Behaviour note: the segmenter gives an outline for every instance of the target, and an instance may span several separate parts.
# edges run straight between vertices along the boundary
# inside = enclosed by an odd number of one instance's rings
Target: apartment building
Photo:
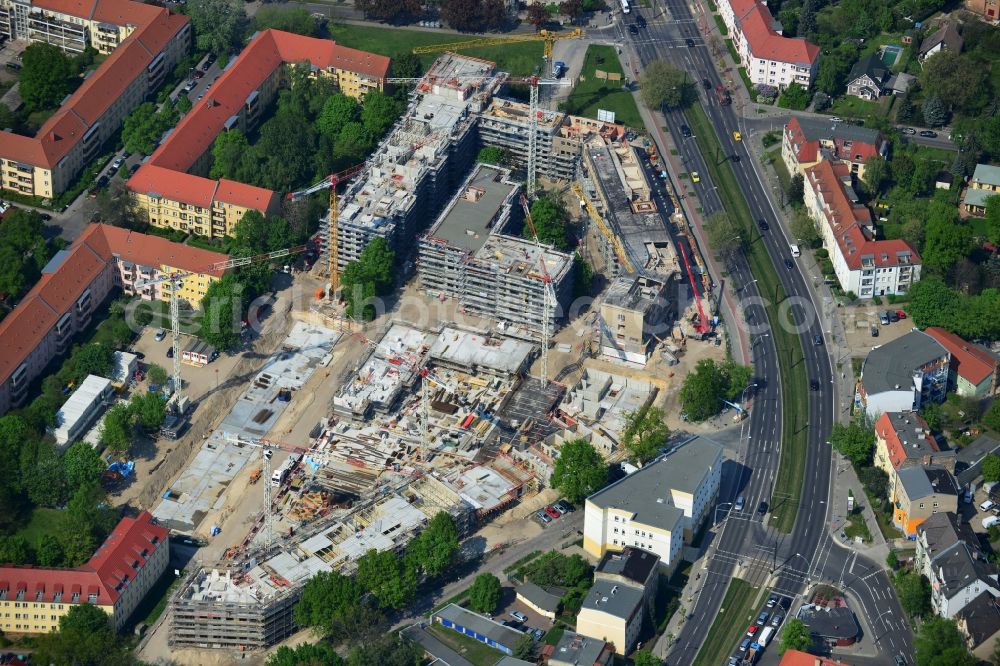
[[[130,34],[152,22],[164,11],[160,8],[131,0],[84,0],[80,3],[67,0],[40,0],[36,1],[0,0],[0,34],[10,39],[21,39],[52,44],[71,54],[81,53],[88,45],[103,54],[111,54]]]
[[[712,507],[718,494],[721,478],[722,448],[709,440],[697,437],[683,444],[671,455],[661,457],[586,499],[583,549],[594,557],[603,557],[607,551],[621,551],[630,545],[658,555],[662,567],[669,571],[676,565],[683,544],[689,541]]]
[[[977,164],[972,177],[963,196],[962,205],[965,211],[973,215],[982,216],[986,214],[987,201],[990,197],[1000,195],[1000,167],[987,164]]]
[[[659,563],[659,557],[653,553],[634,547],[628,546],[620,551],[609,551],[605,553],[594,570],[595,579],[601,579],[643,590],[646,604],[650,606],[654,603],[658,587],[660,570]]]
[[[948,470],[936,467],[913,466],[900,470],[897,474],[897,481],[889,497],[893,510],[893,523],[908,536],[915,536],[917,527],[932,515],[945,512],[957,512],[959,490],[956,480]]]
[[[510,334],[522,333],[534,337],[544,324],[552,335],[565,315],[572,293],[573,263],[572,256],[548,246],[536,244],[512,233],[514,225],[522,219],[518,196],[520,185],[510,179],[510,171],[480,163],[470,174],[455,196],[427,233],[418,239],[418,273],[422,288],[433,294],[457,298],[464,310],[497,319]],[[543,305],[547,278],[557,298],[547,322]]]
[[[884,412],[911,412],[919,410],[922,404],[928,401],[943,402],[946,393],[950,358],[950,353],[935,340],[921,331],[914,330],[897,339],[873,349],[865,359],[856,388],[855,408],[864,410],[870,420],[878,419]]]
[[[890,483],[889,496],[893,494],[897,480],[897,474],[905,468],[932,465],[954,472],[956,464],[956,451],[947,449],[942,449],[923,418],[916,412],[884,412],[877,419],[874,427],[876,438],[873,464],[886,473]]]
[[[225,179],[215,180],[206,177],[215,138],[224,131],[238,130],[248,134],[261,123],[264,110],[274,99],[282,82],[283,66],[309,61],[313,75],[333,77],[344,94],[361,99],[371,90],[381,90],[389,70],[390,58],[341,46],[329,40],[312,38],[275,30],[266,30],[255,35],[237,58],[208,90],[205,96],[178,124],[145,163],[127,182],[152,226],[183,231],[210,238],[232,235],[235,226],[249,210],[255,210],[267,215],[276,213],[280,203],[280,195],[270,190]]]
[[[989,662],[995,650],[997,642],[1000,637],[1000,605],[997,598],[988,592],[984,591],[958,612],[955,617],[957,627],[964,637],[969,652],[981,662]]]
[[[928,327],[924,332],[939,342],[951,355],[951,362],[949,370],[949,387],[954,389],[958,395],[964,397],[985,398],[998,392],[998,358],[984,347],[975,343],[967,341],[958,336],[939,327]]]
[[[609,666],[613,665],[615,651],[614,646],[604,640],[596,639],[571,631],[566,630],[556,645],[547,645],[542,648],[542,654],[550,666]]]
[[[222,271],[210,267],[228,256],[101,224],[89,225],[70,247],[57,253],[43,269],[41,278],[9,315],[0,324],[0,415],[24,402],[30,384],[54,358],[67,352],[75,334],[89,326],[94,310],[118,288],[135,294],[136,282],[179,270],[192,272],[179,286],[182,297],[196,307],[211,282],[222,275]],[[141,289],[144,299],[167,299],[168,294],[161,285]]]
[[[983,20],[995,23],[1000,19],[1000,0],[964,0],[963,7]]]
[[[980,549],[976,535],[956,513],[936,513],[929,517],[917,528],[915,566],[931,582],[931,604],[935,613],[949,619],[954,617],[985,591],[994,597],[1000,596],[1000,583],[997,569]]]
[[[644,366],[655,345],[655,339],[666,336],[673,321],[671,303],[668,297],[667,288],[670,281],[641,275],[620,275],[611,282],[600,305],[600,313],[603,323],[600,346],[601,356],[611,360]]]
[[[794,117],[784,126],[782,140],[782,158],[790,173],[803,175],[806,168],[814,166],[823,160],[838,161],[849,164],[851,174],[863,180],[865,163],[872,157],[878,155],[884,157],[888,154],[890,144],[878,131],[831,120]]]
[[[595,579],[582,604],[576,619],[576,629],[577,633],[613,644],[616,653],[622,655],[630,653],[636,642],[642,627],[646,607],[643,590],[631,586],[621,585],[607,579]]]
[[[105,611],[113,628],[118,631],[166,570],[169,562],[169,547],[168,530],[154,523],[151,515],[144,511],[136,517],[124,517],[87,563],[74,569],[4,566],[0,568],[0,629],[10,634],[43,634],[57,629],[60,618],[76,605],[83,603],[93,604]]]
[[[819,47],[803,39],[783,37],[781,24],[773,18],[765,2],[754,0],[722,0],[718,4],[720,14],[731,36],[742,65],[754,84],[770,85],[782,90],[794,82],[808,89],[818,70]]]
[[[162,83],[165,77],[190,50],[192,31],[187,17],[156,7],[126,0],[101,0],[79,3],[60,0],[49,0],[44,6],[11,1],[6,7],[6,29],[0,17],[0,31],[6,30],[8,35],[40,41],[56,41],[72,52],[77,41],[32,31],[27,17],[56,12],[69,24],[84,28],[84,42],[110,55],[79,87],[33,137],[0,131],[0,187],[31,196],[51,198],[63,192],[85,167],[99,155],[101,147],[120,127],[125,117]],[[94,22],[105,27],[92,33],[88,26]],[[118,35],[101,42],[94,34]]]
[[[825,247],[828,251],[840,286],[846,292],[851,292],[864,299],[887,295],[903,295],[920,278],[921,260],[915,249],[905,240],[875,240],[875,229],[870,209],[860,203],[853,186],[853,178],[849,164],[823,160],[804,170],[804,202],[809,215],[817,222]]]

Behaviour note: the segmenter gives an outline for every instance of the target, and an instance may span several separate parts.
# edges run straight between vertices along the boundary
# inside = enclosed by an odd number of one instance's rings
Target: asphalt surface
[[[806,472],[794,529],[787,536],[764,526],[755,510],[763,500],[772,508],[789,498],[774,496],[773,487],[780,457],[781,419],[780,375],[774,340],[768,333],[768,325],[761,299],[774,296],[759,293],[743,257],[736,257],[729,267],[729,281],[740,297],[752,340],[751,349],[757,383],[745,429],[741,466],[736,479],[725,487],[720,500],[723,505],[741,495],[746,499],[743,512],[731,511],[712,548],[704,583],[668,658],[667,664],[691,664],[721,606],[730,578],[736,574],[757,586],[766,586],[795,598],[813,582],[830,581],[852,592],[865,616],[885,664],[898,652],[913,658],[910,633],[890,582],[881,567],[832,541],[829,530],[828,501],[832,460],[826,440],[836,417],[832,365],[825,344],[814,345],[815,336],[825,337],[819,310],[794,259],[791,270],[785,268],[785,259],[791,259],[788,238],[768,197],[758,166],[742,141],[733,140],[734,129],[746,133],[748,128],[733,106],[723,106],[699,84],[707,78],[713,88],[721,82],[709,49],[699,31],[699,23],[683,0],[665,0],[664,4],[643,12],[648,25],[633,35],[626,26],[635,20],[634,13],[619,29],[618,38],[639,60],[630,64],[634,72],[657,58],[664,58],[688,71],[697,85],[703,106],[722,143],[723,155],[701,156],[692,137],[684,139],[679,126],[686,124],[682,113],[673,109],[664,112],[685,170],[700,172],[701,181],[693,186],[705,217],[723,208],[706,166],[705,159],[730,160],[734,154],[741,158],[732,168],[755,220],[765,220],[771,229],[744,241],[764,244],[785,290],[788,318],[794,325],[802,344],[808,381],[818,383],[819,391],[809,393]]]

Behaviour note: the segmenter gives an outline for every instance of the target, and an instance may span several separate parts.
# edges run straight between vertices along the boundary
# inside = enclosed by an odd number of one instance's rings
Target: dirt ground
[[[861,306],[838,308],[837,311],[843,322],[848,344],[854,357],[864,357],[873,347],[886,344],[904,335],[912,330],[913,326],[911,319],[902,319],[897,322],[882,326],[879,322],[879,313],[888,310],[897,310],[892,306],[884,306],[867,305]],[[878,337],[871,337],[871,326],[877,327],[879,333]]]

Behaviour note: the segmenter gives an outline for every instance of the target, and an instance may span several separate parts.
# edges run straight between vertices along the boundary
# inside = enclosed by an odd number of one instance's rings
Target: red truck
[[[730,93],[724,85],[720,84],[715,88],[716,95],[720,104],[725,105],[731,104],[732,100]]]

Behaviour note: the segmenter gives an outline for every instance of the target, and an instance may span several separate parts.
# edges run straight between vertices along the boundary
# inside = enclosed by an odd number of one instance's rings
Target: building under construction
[[[495,319],[512,335],[538,336],[544,324],[552,335],[572,296],[572,255],[512,234],[523,216],[517,202],[519,185],[511,180],[509,170],[479,163],[428,232],[419,239],[418,273],[422,289],[432,294],[457,298],[464,310]],[[543,302],[547,281],[551,281],[557,300],[546,323]]]

